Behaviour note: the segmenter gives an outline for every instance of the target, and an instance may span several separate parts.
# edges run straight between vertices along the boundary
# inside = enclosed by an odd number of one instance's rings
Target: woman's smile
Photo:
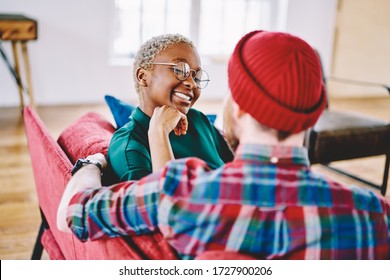
[[[185,101],[191,103],[191,102],[193,98],[193,94],[190,92],[180,91],[177,90],[173,91],[173,96],[174,96],[183,101]]]

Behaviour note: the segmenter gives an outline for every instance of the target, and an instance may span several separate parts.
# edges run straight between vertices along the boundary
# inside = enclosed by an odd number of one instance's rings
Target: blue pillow
[[[136,107],[128,103],[122,101],[114,97],[109,95],[105,95],[105,100],[110,109],[111,112],[114,118],[117,128],[118,129],[124,125],[129,121],[129,117],[134,109]]]
[[[217,117],[217,115],[215,114],[206,114],[206,116],[212,124],[214,124]]]

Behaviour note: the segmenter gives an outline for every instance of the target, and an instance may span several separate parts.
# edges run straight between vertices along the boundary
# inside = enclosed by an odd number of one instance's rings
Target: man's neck
[[[266,129],[268,130],[263,129],[258,125],[254,119],[250,118],[245,118],[245,117],[240,120],[241,128],[240,139],[239,137],[240,144],[255,144],[279,146],[293,146],[302,147],[304,142],[305,132],[301,132],[296,134],[292,134],[283,141],[279,141],[277,135],[277,131],[273,129]]]

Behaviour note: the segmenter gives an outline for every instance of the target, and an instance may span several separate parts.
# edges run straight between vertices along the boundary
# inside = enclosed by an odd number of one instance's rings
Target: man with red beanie
[[[319,59],[313,49],[303,40],[285,33],[255,31],[246,35],[239,41],[229,62],[228,74],[231,93],[225,104],[225,122],[226,136],[236,156],[233,161],[216,170],[210,170],[205,162],[196,158],[190,158],[172,161],[159,173],[155,173],[136,182],[128,182],[105,188],[100,187],[99,169],[92,163],[78,171],[68,185],[58,212],[58,224],[61,229],[71,231],[83,241],[108,236],[144,234],[158,229],[183,258],[190,259],[205,251],[228,251],[239,252],[261,259],[390,259],[390,204],[388,200],[364,188],[343,186],[313,173],[303,143],[305,130],[314,125],[325,107],[326,99]],[[106,164],[104,157],[100,154],[88,157],[92,161],[98,161],[102,166]],[[171,120],[173,124],[179,122],[179,118]]]

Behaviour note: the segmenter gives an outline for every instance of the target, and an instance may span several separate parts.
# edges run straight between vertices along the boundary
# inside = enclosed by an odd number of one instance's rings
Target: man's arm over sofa
[[[85,166],[79,170],[69,182],[66,188],[57,213],[58,226],[60,230],[71,232],[77,236],[81,241],[94,240],[109,237],[141,235],[153,232],[157,229],[158,217],[157,213],[160,200],[160,192],[159,183],[161,173],[152,174],[138,181],[129,181],[106,187],[102,187],[100,180],[100,170],[96,165],[90,164]],[[96,160],[96,155],[86,157],[92,161],[97,161],[104,165],[100,160]]]
[[[67,212],[68,206],[71,201],[72,197],[77,193],[87,188],[92,187],[101,187],[101,181],[100,170],[95,165],[91,164],[82,168],[76,172],[67,185],[58,208],[57,215],[57,227],[62,231],[72,233],[67,222]],[[87,157],[90,161],[100,163],[103,169],[107,166],[107,162],[103,154],[95,154]]]

